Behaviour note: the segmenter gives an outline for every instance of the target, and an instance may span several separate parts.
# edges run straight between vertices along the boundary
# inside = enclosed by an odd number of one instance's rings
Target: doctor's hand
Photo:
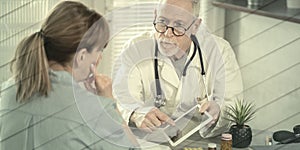
[[[201,105],[200,113],[204,113],[206,110],[213,118],[213,119],[208,125],[209,127],[216,123],[218,120],[220,113],[220,106],[214,101],[204,101]]]
[[[92,64],[90,68],[91,72],[92,72],[93,76],[88,79],[84,82],[84,84],[87,89],[88,90],[100,96],[108,97],[109,98],[113,99],[112,90],[112,81],[108,76],[97,73],[97,71],[95,65]],[[93,84],[94,82],[94,86]]]
[[[145,115],[144,119],[140,125],[139,126],[137,125],[139,128],[147,132],[151,132],[155,130],[155,129],[163,124],[167,123],[171,125],[175,126],[175,123],[169,116],[162,112],[157,108],[153,108]]]

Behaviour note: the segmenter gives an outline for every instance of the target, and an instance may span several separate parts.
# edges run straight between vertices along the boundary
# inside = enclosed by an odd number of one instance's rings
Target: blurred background
[[[200,15],[206,25],[212,33],[216,34],[224,38],[230,42],[234,50],[241,69],[244,85],[244,97],[246,101],[253,101],[258,109],[255,119],[248,124],[254,129],[275,131],[280,129],[291,130],[293,126],[300,123],[300,81],[299,77],[300,73],[300,12],[299,8],[288,8],[286,4],[286,0],[270,0],[258,6],[248,5],[246,0],[223,0],[219,1],[207,0],[200,0]],[[152,24],[153,18],[153,12],[158,0],[83,0],[81,1],[104,15],[111,25],[111,40],[108,47],[104,52],[103,60],[98,70],[107,75],[111,76],[112,68],[126,41],[133,36],[145,31],[149,31],[153,30]],[[9,66],[11,60],[18,42],[26,36],[40,30],[41,23],[51,9],[60,0],[0,0],[0,84],[11,77]]]

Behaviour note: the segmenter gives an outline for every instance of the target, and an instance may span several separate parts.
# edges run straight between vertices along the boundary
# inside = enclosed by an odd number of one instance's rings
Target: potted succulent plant
[[[242,100],[237,100],[234,105],[227,106],[226,113],[228,117],[229,118],[224,118],[226,119],[236,124],[231,126],[230,131],[232,135],[232,146],[238,148],[243,148],[247,147],[251,144],[252,138],[252,132],[251,127],[245,124],[254,118],[254,115],[256,111],[255,109],[255,105],[252,103],[248,103]]]

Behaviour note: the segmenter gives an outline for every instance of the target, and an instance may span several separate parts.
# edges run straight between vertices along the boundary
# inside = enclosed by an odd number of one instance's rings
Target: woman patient
[[[102,52],[106,45],[109,38],[109,29],[108,24],[104,18],[98,13],[88,8],[84,5],[78,2],[65,1],[60,3],[55,7],[50,15],[46,18],[39,31],[23,39],[17,47],[12,64],[13,77],[2,85],[1,93],[0,116],[0,149],[68,149],[129,149],[138,146],[137,142],[129,129],[124,123],[116,107],[112,96],[111,81],[108,77],[98,74],[96,70],[97,65],[101,62],[102,56]],[[82,82],[86,86],[79,86]]]

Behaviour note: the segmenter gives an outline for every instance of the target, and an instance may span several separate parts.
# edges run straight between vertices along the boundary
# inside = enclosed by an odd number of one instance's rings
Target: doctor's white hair
[[[192,4],[193,10],[193,14],[195,17],[199,17],[200,9],[200,0],[177,0],[180,1],[185,1],[193,3]],[[164,3],[168,0],[160,0],[159,3],[160,4]]]

